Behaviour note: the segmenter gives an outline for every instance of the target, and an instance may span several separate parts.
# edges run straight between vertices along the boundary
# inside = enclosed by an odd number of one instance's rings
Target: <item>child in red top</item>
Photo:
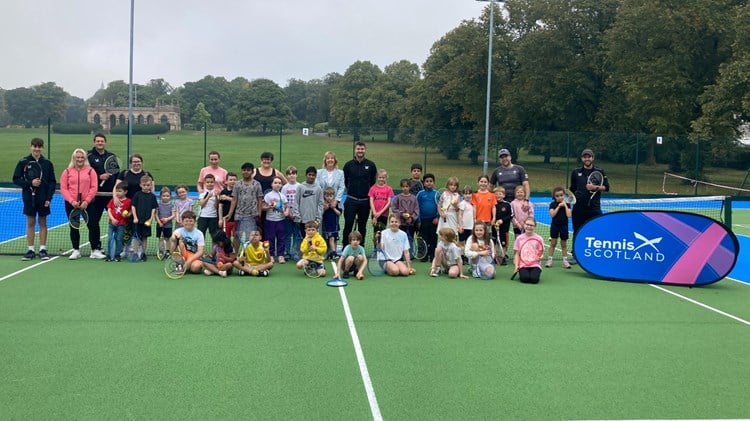
[[[120,202],[120,206],[116,206],[114,199],[110,200],[107,206],[109,221],[108,249],[107,254],[106,261],[120,261],[120,256],[123,249],[123,239],[124,231],[130,217],[131,201],[126,195],[127,183],[120,181],[115,188],[115,196]]]

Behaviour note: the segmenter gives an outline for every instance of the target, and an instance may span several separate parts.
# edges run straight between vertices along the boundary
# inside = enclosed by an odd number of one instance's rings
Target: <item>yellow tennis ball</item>
[[[148,227],[151,225],[151,221],[150,220],[146,220],[148,221],[144,222],[144,225]]]
[[[409,274],[411,275],[415,275],[416,274],[416,270],[414,268],[410,268],[409,270]]]
[[[127,210],[123,210],[122,212],[122,216],[125,217],[126,217],[130,214],[129,213]]]

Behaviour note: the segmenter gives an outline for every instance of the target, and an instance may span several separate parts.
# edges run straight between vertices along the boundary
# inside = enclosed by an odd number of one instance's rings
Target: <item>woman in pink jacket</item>
[[[70,213],[74,208],[79,208],[85,210],[94,198],[98,189],[98,178],[96,172],[89,164],[85,150],[79,148],[73,151],[69,165],[63,172],[60,178],[60,187],[65,203],[66,215]],[[79,259],[81,256],[79,249],[80,245],[80,231],[71,227],[70,230],[70,237],[73,249],[69,259],[74,260]]]

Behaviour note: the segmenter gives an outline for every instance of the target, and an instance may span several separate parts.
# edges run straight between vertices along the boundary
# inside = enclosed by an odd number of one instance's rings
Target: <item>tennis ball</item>
[[[217,267],[217,268],[221,269],[224,264],[223,262],[219,261],[218,261],[216,265]]]
[[[265,248],[269,248],[270,246],[270,245],[269,241],[265,240],[267,241],[263,241],[263,247]]]
[[[151,225],[151,220],[148,220],[144,222],[144,225],[148,227]]]
[[[415,275],[416,274],[416,270],[414,268],[410,268],[409,270],[409,274],[411,275]]]
[[[408,219],[410,216],[410,214],[408,213],[403,213],[402,216],[404,219]]]
[[[259,271],[254,269],[251,271],[251,275],[253,276],[257,276],[259,275]]]
[[[122,212],[122,216],[125,217],[126,217],[130,214],[129,213],[127,210],[123,210]]]

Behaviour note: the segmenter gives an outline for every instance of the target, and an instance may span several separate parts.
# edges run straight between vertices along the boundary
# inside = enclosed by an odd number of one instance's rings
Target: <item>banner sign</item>
[[[589,220],[576,233],[573,248],[576,260],[585,271],[595,276],[614,280],[663,284],[698,286],[716,282],[727,276],[736,263],[739,252],[739,243],[735,235],[724,225],[705,216],[677,211],[622,211],[608,213]]]

